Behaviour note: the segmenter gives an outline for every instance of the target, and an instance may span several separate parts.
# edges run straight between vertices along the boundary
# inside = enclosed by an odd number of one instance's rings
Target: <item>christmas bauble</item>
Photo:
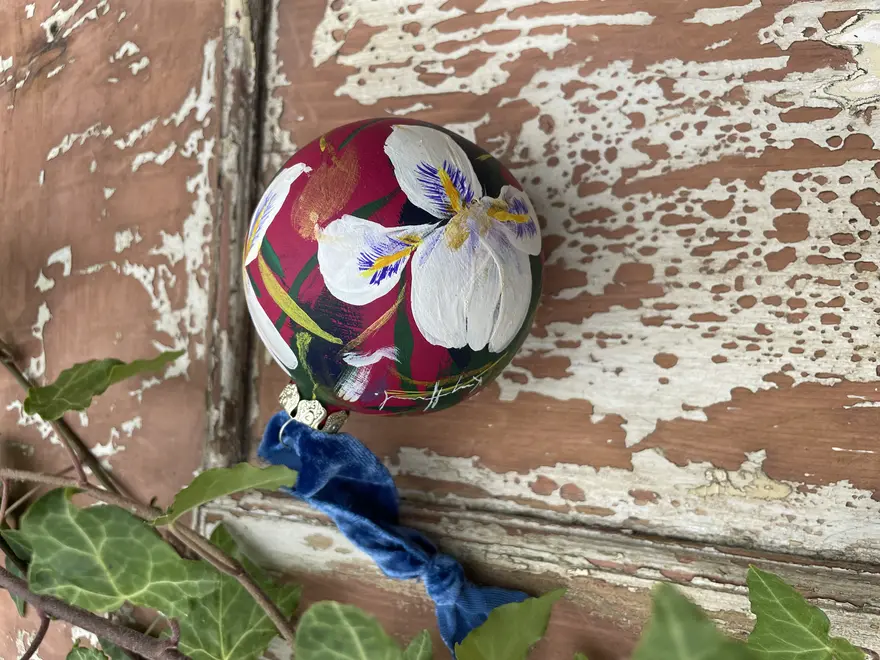
[[[542,267],[540,229],[533,205],[511,173],[487,152],[464,138],[432,124],[397,118],[366,120],[336,128],[298,151],[275,176],[256,209],[246,238],[243,263],[247,305],[258,334],[279,365],[289,374],[303,397],[316,399],[329,407],[368,413],[389,414],[438,410],[457,403],[491,382],[509,363],[528,333],[540,293]]]

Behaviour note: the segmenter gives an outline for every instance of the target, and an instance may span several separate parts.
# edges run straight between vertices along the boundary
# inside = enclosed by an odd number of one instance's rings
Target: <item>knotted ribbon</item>
[[[436,546],[419,531],[399,525],[399,495],[389,472],[376,456],[357,439],[347,434],[327,434],[294,420],[285,412],[278,412],[268,423],[258,453],[261,458],[273,464],[284,465],[299,472],[295,487],[285,490],[327,515],[353,544],[370,556],[387,576],[398,579],[422,578],[428,594],[434,602],[441,637],[450,649],[462,642],[469,632],[483,623],[493,608],[528,598],[525,593],[493,587],[479,587],[467,579],[460,564],[450,556],[439,552]]]

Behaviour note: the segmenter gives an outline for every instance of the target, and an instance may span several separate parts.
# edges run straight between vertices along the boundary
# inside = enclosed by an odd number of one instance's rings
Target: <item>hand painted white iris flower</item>
[[[281,171],[275,178],[265,192],[253,216],[246,240],[244,264],[245,268],[259,256],[262,242],[269,227],[277,215],[294,181],[304,173],[310,172],[311,168],[303,163],[298,163]],[[297,368],[298,360],[295,353],[282,337],[258,300],[249,276],[245,273],[244,278],[245,296],[252,320],[259,336],[274,358],[282,368],[289,372]]]
[[[343,355],[343,361],[349,366],[345,369],[336,386],[336,393],[339,398],[345,401],[354,402],[358,401],[365,392],[373,367],[383,359],[398,361],[398,348],[393,346],[388,346],[369,353],[348,352]]]
[[[532,291],[529,256],[540,253],[540,235],[535,213],[527,194],[511,186],[503,186],[499,198],[483,197],[483,189],[465,153],[446,133],[427,127],[396,124],[384,147],[393,165],[396,179],[409,201],[437,218],[437,224],[389,227],[345,214],[318,234],[318,262],[327,288],[336,298],[353,305],[365,305],[390,292],[401,278],[405,266],[412,257],[412,313],[418,329],[430,343],[447,348],[469,347],[474,350],[503,351],[515,337],[527,315]]]

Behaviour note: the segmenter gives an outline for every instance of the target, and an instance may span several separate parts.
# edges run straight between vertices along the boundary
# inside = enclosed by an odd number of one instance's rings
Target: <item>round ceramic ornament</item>
[[[540,292],[542,266],[540,229],[533,205],[511,173],[487,152],[464,138],[435,125],[404,119],[371,119],[336,128],[298,151],[273,178],[252,218],[244,250],[244,283],[249,311],[260,338],[306,399],[315,399],[328,407],[365,413],[393,414],[439,410],[457,403],[491,382],[508,364],[528,334]]]

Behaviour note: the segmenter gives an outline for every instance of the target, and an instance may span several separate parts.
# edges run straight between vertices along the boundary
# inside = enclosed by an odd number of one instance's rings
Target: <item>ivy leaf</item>
[[[86,647],[74,646],[66,657],[66,660],[107,660],[105,654],[98,650]]]
[[[31,388],[28,393],[23,405],[25,413],[38,416],[47,421],[57,420],[69,411],[81,411],[87,409],[91,403],[93,397],[103,393],[112,385],[140,373],[157,371],[183,355],[186,351],[162,352],[152,359],[138,360],[128,363],[112,358],[79,363],[61,372],[56,381],[50,385]]]
[[[208,470],[200,474],[186,487],[176,494],[173,504],[165,514],[154,521],[154,525],[165,525],[173,522],[189,511],[216,498],[245,490],[257,488],[272,490],[285,486],[293,487],[298,473],[283,466],[273,466],[265,468],[259,468],[246,463],[241,463],[231,468],[217,468]]]
[[[506,604],[492,610],[485,623],[472,631],[461,644],[456,644],[455,655],[458,660],[524,660],[532,646],[542,639],[547,627],[553,604],[564,596],[565,589],[557,589],[538,598],[529,598],[522,602]]]
[[[574,660],[588,660],[587,656],[585,654],[581,653],[576,653],[574,657]]]
[[[125,650],[108,640],[101,638],[98,639],[101,649],[105,655],[109,657],[109,660],[131,660],[131,658]]]
[[[830,638],[830,623],[823,610],[809,604],[796,590],[774,574],[760,570],[752,566],[749,570],[747,580],[752,611],[757,617],[756,624],[748,640],[748,646],[753,649],[758,659],[789,660],[864,660],[866,654],[841,637]]]
[[[26,580],[27,578],[18,567],[18,566],[7,557],[5,561],[5,567],[8,572],[16,577]],[[10,593],[10,596],[20,616],[25,616],[26,612],[26,601],[20,597]]]
[[[295,657],[299,660],[403,660],[404,656],[402,651],[396,643],[383,629],[376,619],[354,606],[327,601],[314,604],[301,618],[296,630],[295,647]]]
[[[433,660],[433,653],[431,637],[427,630],[424,630],[412,640],[404,652],[403,660]]]
[[[689,600],[671,585],[661,584],[654,591],[652,617],[633,656],[633,660],[755,660],[745,645],[727,637],[717,629],[715,625],[700,608]]]
[[[181,636],[179,646],[182,652],[194,660],[255,660],[261,656],[278,633],[275,626],[243,586],[233,578],[218,572],[215,576],[216,590],[206,598],[192,601],[188,615],[180,620]],[[251,562],[240,550],[232,537],[223,525],[218,525],[211,537],[212,543],[242,564],[245,569],[276,604],[286,618],[292,616],[300,598],[300,587],[274,584],[264,571]]]
[[[34,593],[54,596],[95,613],[114,611],[128,601],[136,605],[154,608],[168,616],[186,616],[189,599],[203,597],[215,589],[214,570],[203,562],[182,560],[148,524],[123,509],[113,506],[96,506],[80,509],[70,501],[75,489],[56,489],[34,502],[23,517],[20,531],[32,552],[28,574],[29,586]]]

